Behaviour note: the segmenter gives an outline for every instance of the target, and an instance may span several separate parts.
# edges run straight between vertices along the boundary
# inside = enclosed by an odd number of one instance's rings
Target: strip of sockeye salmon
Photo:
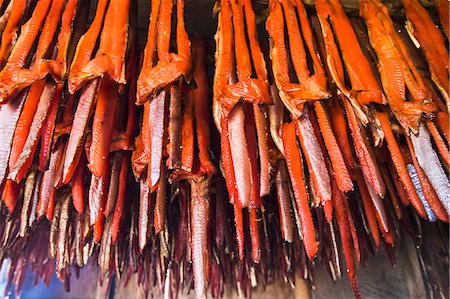
[[[307,112],[303,112],[305,113],[296,121],[297,135],[307,162],[309,173],[311,177],[315,194],[319,197],[321,205],[322,204],[331,199],[331,186],[330,177],[325,162],[324,157],[319,144]]]
[[[118,85],[108,77],[103,77],[100,81],[100,86],[98,91],[96,108],[93,120],[92,131],[92,142],[90,147],[89,164],[89,169],[95,176],[100,177],[105,174],[105,169],[110,148],[111,139],[113,131],[113,126],[115,118],[116,110],[119,104]]]
[[[150,142],[150,158],[148,166],[148,182],[153,192],[155,190],[159,181],[161,173],[162,161],[163,150],[164,142],[164,127],[166,92],[166,90],[162,90],[150,103],[149,114]]]
[[[385,112],[377,112],[376,114],[382,128],[388,148],[391,154],[392,163],[393,163],[400,180],[405,188],[408,195],[409,200],[416,210],[421,217],[426,217],[425,210],[417,194],[414,186],[409,176],[408,171],[406,168],[406,165],[395,137],[390,126],[389,115]]]
[[[13,0],[9,3],[12,4],[11,13],[9,17],[5,27],[2,33],[1,39],[0,54],[0,68],[2,68],[10,53],[11,49],[14,45],[16,41],[17,37],[17,32],[19,25],[27,6],[27,1],[21,0]]]
[[[335,136],[331,127],[331,125],[325,105],[319,101],[313,101],[314,105],[315,111],[323,140],[325,144],[329,157],[331,161],[332,168],[336,182],[339,188],[343,192],[348,192],[353,190],[353,184],[342,154]]]
[[[354,177],[354,170],[356,163],[353,154],[353,148],[350,144],[350,141],[348,131],[348,125],[347,121],[345,117],[345,113],[341,107],[340,102],[335,95],[330,102],[329,109],[330,123],[337,142],[344,159],[345,164],[350,173],[351,176]],[[343,96],[340,97],[343,98]]]
[[[9,177],[17,181],[20,181],[28,170],[31,165],[37,145],[39,139],[42,132],[43,119],[44,121],[51,102],[55,96],[60,97],[63,85],[58,85],[59,89],[57,89],[56,83],[48,82],[45,86],[40,98],[38,107],[32,121],[29,132],[23,147],[16,161],[10,161],[10,172]]]
[[[258,150],[260,165],[260,175],[259,173],[260,181],[260,196],[264,196],[268,194],[270,190],[270,173],[271,167],[269,159],[268,131],[267,126],[266,115],[262,107],[257,105],[253,105],[253,111],[256,129],[258,146]]]
[[[224,1],[229,3],[231,7],[234,38],[234,48],[236,63],[238,82],[232,85],[228,90],[231,94],[235,94],[237,97],[244,98],[246,101],[254,103],[270,103],[271,101],[268,89],[267,80],[258,76],[258,78],[251,78],[252,74],[252,59],[249,48],[247,44],[243,7],[243,3],[240,1]]]
[[[198,153],[200,164],[200,168],[201,172],[206,174],[209,176],[216,172],[215,168],[211,161],[209,152],[210,146],[210,106],[208,90],[208,85],[205,62],[205,48],[204,41],[200,39],[194,39],[192,43],[192,52],[194,67],[193,71],[197,88],[188,93],[194,98],[194,108],[195,128],[197,140]]]
[[[448,214],[450,214],[450,184],[447,176],[436,153],[433,148],[431,143],[429,134],[426,130],[425,126],[423,124],[419,126],[419,131],[417,135],[413,134],[409,135],[414,149],[414,153],[420,166],[426,174],[438,197]]]
[[[76,170],[71,181],[72,201],[75,209],[80,215],[83,213],[85,192],[84,180],[86,169],[86,165],[87,161],[83,153],[80,159]]]
[[[88,62],[79,72],[71,73],[68,81],[69,85],[69,90],[72,94],[84,85],[88,81],[105,74],[109,75],[111,79],[120,84],[126,84],[125,71],[125,58],[127,47],[128,29],[130,1],[126,0],[124,1],[111,1],[108,7],[104,20],[104,24],[101,35],[99,48],[94,59]]]
[[[172,18],[171,18],[173,7],[173,1],[161,1],[159,14],[158,18],[157,43],[157,51],[158,59],[162,62],[167,64],[170,60],[169,54],[171,31],[171,22]]]
[[[444,39],[441,33],[434,23],[427,11],[418,0],[402,0],[402,3],[405,9],[407,20],[406,28],[411,35],[418,41],[427,61],[432,80],[435,82],[448,104],[449,76],[449,62],[448,51],[445,45]]]
[[[39,159],[38,169],[42,172],[46,170],[49,162],[53,140],[53,137],[56,126],[56,120],[59,106],[60,102],[60,98],[54,97],[50,104],[50,106],[48,109],[47,115],[42,125],[41,142],[40,146]]]
[[[385,186],[382,178],[372,150],[371,149],[364,128],[361,124],[357,119],[354,111],[351,105],[348,100],[344,99],[344,104],[347,116],[347,118],[354,144],[356,155],[359,161],[365,179],[371,188],[381,197],[383,197],[385,193]]]
[[[193,113],[194,105],[194,99],[191,95],[187,95],[183,101],[183,115],[181,131],[181,149],[182,147],[181,156],[181,169],[187,172],[191,172],[193,167],[194,159],[195,144],[194,127],[194,111]]]
[[[40,80],[42,81],[37,82],[30,87],[29,91],[15,129],[13,142],[11,148],[9,163],[9,167],[11,168],[15,165],[25,143],[30,129],[31,129],[31,124],[39,103],[40,98],[45,87],[45,80]]]
[[[234,204],[238,202],[238,193],[236,183],[236,178],[233,164],[233,160],[231,148],[230,136],[228,123],[228,119],[222,117],[221,122],[221,163],[224,173],[225,180],[227,187],[230,203]]]
[[[286,161],[291,180],[298,212],[305,249],[309,258],[312,259],[316,254],[318,250],[318,243],[316,240],[314,226],[308,202],[308,194],[304,178],[302,158],[297,143],[295,123],[291,122],[283,125],[282,132],[282,136]]]
[[[257,143],[256,128],[252,106],[255,106],[250,104],[244,107],[245,120],[244,118],[245,128],[245,136],[247,143],[249,158],[251,169],[251,205],[253,208],[257,208],[261,207],[262,203],[260,192],[260,182],[257,157],[257,150],[258,152]],[[252,213],[250,210],[250,216]]]
[[[176,33],[177,54],[173,53],[169,53],[171,26],[170,22],[171,18],[173,1],[152,1],[152,11],[147,46],[146,44],[144,63],[138,79],[137,87],[136,103],[141,105],[154,96],[162,89],[169,84],[186,75],[191,68],[190,43],[185,27],[184,18],[184,0],[176,0],[176,16],[177,20]],[[157,40],[158,63],[154,67],[152,58],[156,46],[155,39]],[[152,14],[155,7],[155,15]]]
[[[416,133],[423,113],[428,114],[435,111],[435,104],[427,102],[428,93],[422,81],[421,76],[416,69],[412,61],[408,58],[408,54],[403,43],[398,37],[392,22],[385,6],[377,0],[364,0],[360,2],[360,13],[366,23],[369,34],[370,42],[377,55],[378,59],[379,70],[383,87],[388,99],[390,107],[399,121],[406,130],[410,129]],[[405,101],[406,93],[406,86],[414,101]]]
[[[279,90],[280,96],[287,109],[296,117],[300,116],[302,112],[297,105],[308,100],[323,99],[330,97],[326,87],[326,78],[323,72],[321,72],[321,66],[316,59],[313,58],[315,73],[310,76],[309,71],[306,66],[306,57],[294,59],[297,66],[295,70],[299,79],[300,83],[292,83],[289,76],[288,57],[286,52],[285,31],[283,9],[282,5],[279,0],[271,0],[269,3],[270,12],[266,22],[266,26],[273,44],[270,52],[273,63],[272,67],[276,84]],[[290,42],[290,46],[294,47],[294,53],[290,52],[295,55],[300,51],[305,54],[304,46],[298,48],[294,45],[300,43],[302,40],[296,19],[294,9],[288,2],[283,1],[284,6],[289,10],[286,13],[286,17],[290,31],[289,36],[291,36],[291,32],[296,35],[291,38],[295,42]],[[302,27],[301,29],[305,39],[307,40],[311,37],[308,23],[301,17],[300,22]],[[299,1],[296,5],[300,16],[304,9]],[[310,52],[311,57],[318,54],[314,52]],[[309,48],[310,41],[306,41]]]
[[[83,146],[86,134],[86,128],[92,112],[97,93],[99,83],[98,79],[88,82],[82,91],[80,97],[75,114],[71,130],[67,144],[67,150],[64,162],[63,183],[67,184],[72,177],[79,160]]]
[[[93,52],[97,43],[98,38],[102,29],[105,16],[110,0],[100,0],[97,5],[95,16],[93,20],[85,34],[79,39],[75,53],[73,58],[68,77],[68,82],[71,82],[77,75],[86,65],[90,61],[92,57]]]
[[[19,96],[5,104],[0,106],[0,140],[3,140],[0,144],[0,184],[2,184],[7,172],[11,149],[13,139],[16,128],[16,125],[21,113],[23,105],[27,96],[27,92],[23,92]]]
[[[237,199],[241,207],[247,207],[250,205],[251,195],[251,167],[250,160],[245,132],[245,124],[244,109],[241,104],[237,104],[233,109],[229,115],[228,122],[229,138],[232,160],[236,182],[237,192],[238,197]]]
[[[385,99],[383,94],[379,87],[368,60],[363,53],[351,24],[339,0],[320,0],[315,3],[317,13],[322,29],[327,51],[327,60],[329,68],[334,66],[337,67],[336,73],[338,77],[333,76],[334,80],[344,83],[344,75],[342,67],[345,66],[346,73],[348,74],[351,84],[350,94],[356,98],[357,102],[361,105],[367,105],[372,102],[380,104],[384,103]],[[337,47],[341,50],[337,53]]]
[[[227,107],[230,111],[237,101],[236,99],[230,99],[222,97],[222,91],[229,83],[233,60],[233,51],[232,47],[233,41],[233,32],[230,8],[228,4],[224,1],[224,5],[221,5],[221,9],[218,18],[218,27],[215,36],[216,46],[217,44],[215,56],[216,66],[214,76],[214,95],[215,101],[218,101],[222,107]]]

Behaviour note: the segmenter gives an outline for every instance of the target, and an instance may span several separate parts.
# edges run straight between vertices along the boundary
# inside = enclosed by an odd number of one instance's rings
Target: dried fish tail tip
[[[234,221],[236,229],[236,239],[237,243],[238,255],[240,260],[243,261],[244,257],[245,257],[244,232],[243,212],[241,206],[240,208],[238,203],[234,203],[233,205],[234,211]]]
[[[293,242],[293,230],[293,221],[291,213],[291,198],[288,180],[289,180],[287,167],[285,161],[280,161],[276,170],[275,178],[276,180],[276,187],[278,203],[280,219],[280,227],[282,235],[284,240],[290,243]]]
[[[368,223],[372,238],[373,238],[376,248],[379,248],[380,242],[380,233],[377,222],[377,219],[374,206],[367,186],[362,174],[360,170],[358,170],[355,176],[360,193],[366,218]]]
[[[336,182],[334,180],[332,181],[333,187],[333,199],[332,199],[340,235],[341,242],[346,263],[347,269],[347,273],[356,297],[359,295],[359,290],[357,284],[355,270],[354,253],[352,249],[352,238],[350,230],[350,226],[348,220],[348,214],[349,212],[346,208],[346,204],[343,202],[346,200],[341,193],[337,186]]]
[[[9,211],[11,213],[15,210],[16,204],[19,196],[20,188],[21,185],[12,180],[8,179],[4,185],[1,197]]]

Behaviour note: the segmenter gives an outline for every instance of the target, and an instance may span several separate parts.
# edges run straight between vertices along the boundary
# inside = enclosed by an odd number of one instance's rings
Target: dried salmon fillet
[[[324,104],[318,101],[314,102],[315,111],[320,129],[329,157],[331,161],[332,168],[336,182],[339,188],[343,192],[348,192],[353,190],[353,184],[350,175],[349,171],[345,163],[344,158],[342,154],[335,136],[333,132],[328,114]]]
[[[119,100],[119,96],[117,92],[117,84],[110,79],[105,77],[101,81],[98,91],[95,112],[93,117],[92,132],[92,139],[90,147],[89,164],[90,171],[97,177],[102,177],[105,173],[106,164],[110,149],[110,145],[113,131],[113,124],[115,115]]]
[[[129,17],[130,1],[111,1],[106,12],[98,50],[94,59],[81,66],[75,65],[82,69],[72,69],[68,78],[69,90],[72,94],[79,89],[88,81],[101,76],[108,74],[111,79],[120,84],[126,84],[125,73],[126,68],[125,63],[125,59],[127,47],[127,40],[129,33]],[[85,49],[78,49],[81,51]]]
[[[80,72],[85,65],[91,60],[97,41],[102,29],[106,12],[110,1],[108,0],[100,0],[97,5],[95,16],[89,28],[80,39],[78,42],[76,50],[70,67],[70,71],[68,77],[69,83],[75,75]]]
[[[330,177],[325,163],[325,159],[316,136],[308,114],[304,113],[296,122],[296,131],[305,157],[307,162],[309,173],[312,183],[315,195],[318,197],[322,205],[327,201],[331,199],[332,194]]]
[[[5,104],[0,106],[0,140],[3,140],[0,144],[0,185],[2,184],[7,174],[8,166],[12,144],[17,123],[21,113],[23,105],[27,96],[27,92],[23,92],[23,93],[14,99]]]
[[[144,52],[144,57],[143,66],[140,73],[137,84],[136,104],[141,105],[153,98],[164,88],[178,79],[183,76],[187,77],[191,67],[191,63],[190,42],[185,28],[184,17],[184,0],[176,0],[176,18],[177,22],[175,31],[177,48],[177,53],[169,53],[171,20],[173,1],[152,1],[152,5],[147,42]],[[155,66],[154,57],[155,49],[158,57]]]
[[[386,7],[379,0],[365,0],[360,2],[360,14],[364,19],[368,29],[370,42],[378,57],[378,69],[380,73],[383,87],[389,102],[389,106],[403,127],[407,130],[411,130],[416,133],[421,120],[422,114],[429,115],[435,111],[436,107],[431,101],[427,90],[423,82],[423,79],[409,57],[404,44],[399,38],[393,24]],[[407,89],[414,101],[406,101],[406,95]]]
[[[412,134],[411,133],[410,138],[414,152],[420,166],[426,174],[438,197],[448,214],[450,213],[450,184],[440,161],[435,151],[433,150],[429,134],[423,124],[420,125],[418,135]]]
[[[376,162],[373,151],[369,144],[367,136],[364,128],[358,120],[354,111],[348,100],[344,99],[344,104],[351,133],[354,142],[353,143],[355,147],[355,151],[365,179],[369,185],[378,196],[384,197],[385,191],[385,185],[382,179],[380,171]]]
[[[315,3],[318,18],[320,22],[325,44],[327,58],[326,59],[328,67],[336,84],[343,94],[348,97],[361,120],[365,118],[360,114],[358,105],[367,105],[372,102],[382,104],[386,102],[383,93],[380,89],[373,73],[371,67],[360,46],[355,33],[349,20],[339,0],[320,0]],[[348,76],[352,87],[348,90],[344,82],[344,69]],[[353,99],[356,99],[356,103]]]
[[[58,21],[62,10],[63,0],[56,1],[39,1],[36,6],[30,19],[22,26],[20,34],[3,69],[0,73],[1,82],[0,87],[0,103],[6,102],[24,88],[40,78],[40,72],[34,69],[39,67],[39,62],[46,54],[50,44],[48,40],[52,40],[56,30],[56,22]],[[25,69],[24,67],[29,53],[38,36],[41,26],[47,29],[40,36],[35,55],[35,59],[36,63],[32,64],[31,69]]]
[[[318,243],[316,240],[314,227],[308,203],[308,194],[304,179],[303,168],[301,155],[297,144],[295,123],[283,124],[283,133],[282,135],[287,166],[291,179],[293,191],[298,212],[300,218],[301,230],[305,248],[309,258],[311,259],[316,255],[318,248]]]
[[[0,67],[3,67],[10,53],[11,49],[14,45],[17,39],[17,31],[22,18],[25,11],[27,7],[27,2],[22,0],[15,0],[10,2],[11,7],[11,11],[4,29],[2,33],[0,49]]]
[[[271,0],[269,3],[269,15],[266,23],[266,27],[273,44],[270,53],[273,62],[272,67],[276,84],[279,90],[280,97],[287,108],[294,117],[299,117],[302,112],[302,103],[306,101],[329,98],[330,96],[326,86],[326,78],[322,66],[317,58],[317,54],[311,50],[312,36],[308,22],[304,20],[305,10],[302,3],[296,0],[294,8],[294,2],[285,0]],[[289,60],[292,60],[296,73],[298,83],[293,82],[290,78],[289,73]],[[309,52],[309,56],[313,58],[314,74],[307,68],[306,55],[307,50]],[[302,42],[302,36],[306,41],[308,48],[305,48]],[[285,32],[288,31],[289,41],[285,40]],[[285,19],[290,18],[285,29],[284,23]],[[288,56],[286,47],[287,41],[290,47]],[[298,13],[300,20],[297,19],[295,11],[296,6]]]
[[[418,42],[426,58],[432,79],[439,89],[443,97],[447,102],[447,106],[450,106],[448,94],[449,86],[449,65],[448,52],[442,35],[438,28],[435,25],[426,9],[422,6],[420,2],[416,0],[402,0],[402,4],[405,9],[407,20],[406,28],[408,31]],[[439,11],[439,4],[438,6],[438,13]]]
[[[70,136],[67,145],[67,150],[64,162],[63,182],[68,183],[72,177],[78,163],[81,153],[86,135],[86,128],[91,115],[93,111],[93,108],[99,84],[99,80],[93,80],[86,85],[81,93],[71,129]]]
[[[379,120],[384,133],[385,139],[388,147],[391,154],[391,159],[398,174],[400,180],[405,188],[408,195],[409,202],[413,205],[416,210],[421,217],[425,217],[425,211],[423,207],[417,194],[413,184],[410,179],[406,165],[404,161],[399,147],[390,126],[389,115],[385,112],[377,112],[377,117]]]

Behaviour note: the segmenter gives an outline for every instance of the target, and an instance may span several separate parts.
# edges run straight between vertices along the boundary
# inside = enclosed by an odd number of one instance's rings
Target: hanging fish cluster
[[[240,295],[250,296],[251,288],[272,283],[278,274],[293,286],[296,274],[314,285],[314,263],[323,262],[334,280],[342,276],[340,253],[344,256],[346,271],[356,298],[360,298],[355,270],[383,244],[393,264],[401,229],[412,235],[420,217],[428,221],[450,221],[450,185],[446,173],[450,165],[449,138],[448,1],[436,1],[444,34],[417,0],[402,0],[407,20],[404,28],[392,20],[385,5],[378,0],[360,0],[360,18],[348,18],[339,0],[316,0],[314,14],[309,14],[301,0],[269,0],[266,27],[269,40],[259,41],[255,14],[250,0],[217,0],[214,10],[218,21],[214,79],[206,71],[214,66],[209,40],[187,35],[183,0],[152,0],[147,40],[141,61],[136,36],[137,1],[126,0],[98,0],[93,21],[88,25],[89,0],[0,1],[0,215],[0,259],[9,261],[7,294],[20,295],[27,267],[48,285],[54,271],[68,290],[70,277],[86,265],[96,263],[101,270],[100,281],[111,287],[113,280],[126,281],[136,274],[141,296],[164,293],[169,297],[194,288],[198,298],[223,296],[225,289],[235,288]]]

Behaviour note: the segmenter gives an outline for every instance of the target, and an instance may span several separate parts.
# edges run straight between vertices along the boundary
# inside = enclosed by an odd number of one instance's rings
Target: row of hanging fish
[[[342,276],[341,253],[355,298],[361,298],[355,272],[382,244],[394,265],[396,245],[403,232],[414,236],[421,220],[449,222],[450,184],[446,173],[450,165],[449,138],[448,1],[435,1],[442,25],[438,26],[418,0],[402,0],[407,23],[393,22],[385,5],[380,0],[360,0],[360,18],[348,18],[339,0],[316,0],[314,14],[307,10],[301,0],[268,0],[265,27],[270,39],[261,40],[251,0],[217,0],[213,13],[219,23],[214,42],[186,32],[185,0],[152,0],[148,34],[143,52],[137,46],[137,0],[98,0],[92,22],[88,24],[89,0],[0,1],[0,192],[1,196],[0,255],[2,262],[9,260],[7,294],[20,295],[27,267],[48,285],[54,271],[69,291],[71,276],[87,265],[97,263],[101,271],[100,282],[110,288],[114,279],[126,284],[136,274],[141,297],[162,293],[170,297],[194,288],[198,298],[223,296],[225,289],[235,288],[240,296],[250,296],[251,288],[272,283],[278,274],[293,287],[296,274],[314,285],[314,265],[323,262],[334,281]],[[214,79],[207,75],[214,68]]]

